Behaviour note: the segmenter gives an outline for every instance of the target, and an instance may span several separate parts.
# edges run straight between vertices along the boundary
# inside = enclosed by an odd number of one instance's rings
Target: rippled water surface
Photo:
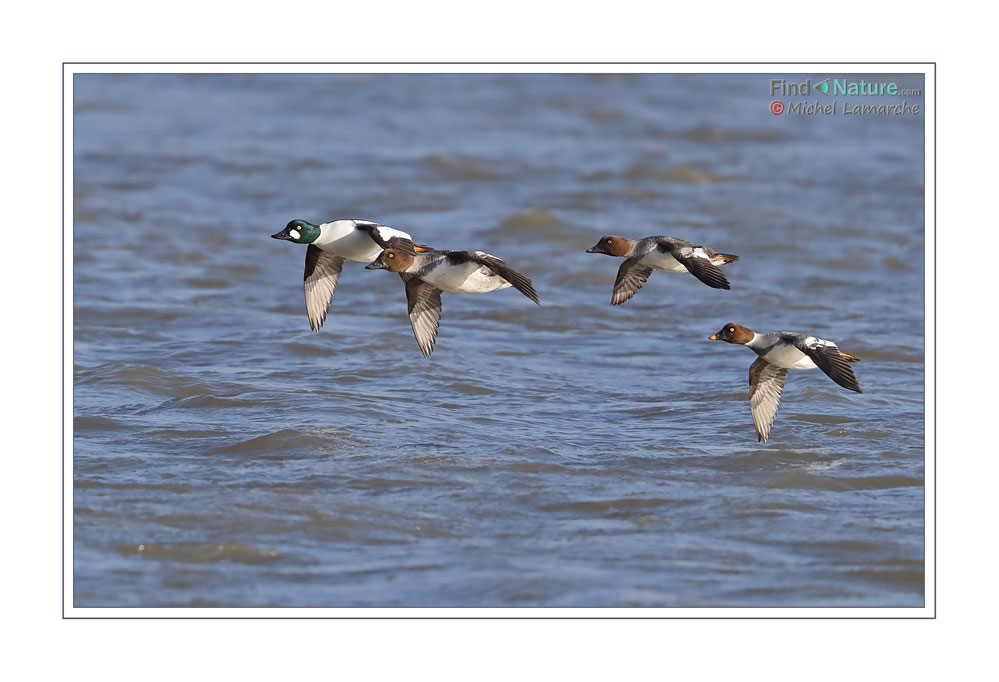
[[[74,597],[76,606],[916,606],[924,601],[924,303],[923,116],[772,116],[768,76],[77,75],[74,84]],[[486,248],[534,280],[543,308],[511,289],[482,296],[445,295],[440,337],[432,360],[422,358],[410,329],[399,278],[347,262],[324,330],[310,332],[301,287],[305,248],[268,238],[295,217],[317,221],[358,216],[397,227],[438,248]],[[762,330],[797,329],[829,338],[864,360],[855,367],[864,394],[843,390],[818,371],[791,373],[769,444],[757,444],[746,395],[750,350],[706,340],[729,320]],[[609,306],[618,260],[584,251],[604,234],[679,236],[742,257],[727,269],[732,291],[711,290],[688,275],[655,273],[631,302]],[[901,76],[903,87],[922,88],[921,79]]]

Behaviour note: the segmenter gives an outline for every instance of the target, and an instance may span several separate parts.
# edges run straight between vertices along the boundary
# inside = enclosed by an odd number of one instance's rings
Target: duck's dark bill
[[[376,260],[365,266],[365,269],[385,269],[384,264],[380,260]]]
[[[290,232],[286,229],[279,232],[271,235],[272,238],[277,239],[281,239],[286,240],[290,239]]]

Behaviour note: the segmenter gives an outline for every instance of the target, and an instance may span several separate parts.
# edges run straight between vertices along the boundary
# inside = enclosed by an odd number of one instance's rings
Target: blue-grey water
[[[924,116],[772,115],[768,75],[93,75],[74,77],[74,392],[73,569],[75,606],[513,606],[625,607],[922,606],[924,599]],[[543,308],[511,289],[475,297],[446,294],[437,349],[424,360],[411,333],[400,278],[348,262],[322,333],[310,332],[301,287],[305,248],[268,237],[296,217],[318,222],[356,216],[388,224],[438,248],[485,248],[534,280]],[[818,371],[791,373],[769,444],[757,444],[746,395],[750,350],[706,340],[729,320],[762,330],[797,329],[831,339],[863,361],[854,366],[864,394],[847,392]],[[742,257],[726,269],[733,290],[712,290],[688,275],[656,273],[629,303],[608,305],[619,260],[584,252],[604,234],[679,236]],[[921,77],[896,76],[903,87],[922,88]]]

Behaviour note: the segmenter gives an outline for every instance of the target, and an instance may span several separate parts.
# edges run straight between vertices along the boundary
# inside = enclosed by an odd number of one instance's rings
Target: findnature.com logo
[[[814,84],[808,79],[802,82],[790,82],[784,79],[770,79],[770,97],[810,97],[814,93],[829,97],[869,97],[922,96],[921,89],[903,88],[897,82],[827,78]],[[775,99],[770,103],[770,111],[775,115],[787,114],[804,115],[852,115],[865,114],[888,115],[919,115],[921,107],[917,104],[911,104],[905,100],[900,104],[880,103],[875,104],[850,102],[844,98],[841,107],[838,99],[831,102],[823,102],[817,99],[812,102],[804,101],[791,102]]]

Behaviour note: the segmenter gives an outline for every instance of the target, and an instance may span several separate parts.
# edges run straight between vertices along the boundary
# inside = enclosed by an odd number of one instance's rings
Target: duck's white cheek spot
[[[300,239],[300,233],[296,231],[292,231],[290,234],[291,237],[296,240]]]

